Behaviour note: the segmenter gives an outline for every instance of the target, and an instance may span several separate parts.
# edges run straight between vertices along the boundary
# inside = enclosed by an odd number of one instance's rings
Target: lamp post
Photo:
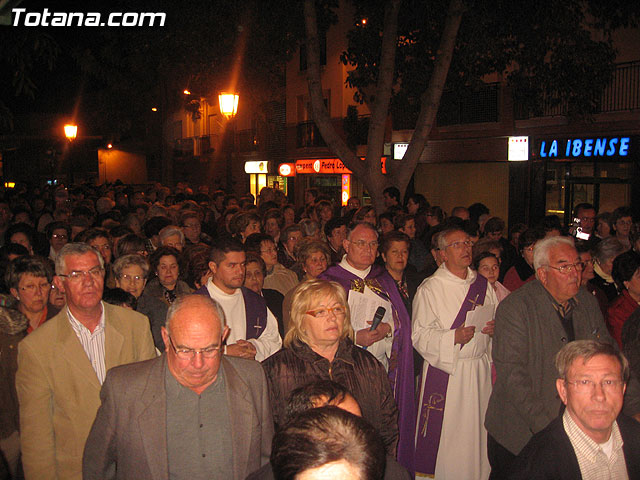
[[[232,163],[236,148],[236,126],[233,120],[237,113],[239,98],[239,94],[223,92],[219,94],[219,105],[220,111],[227,119],[231,123],[232,131],[232,144],[227,161],[226,166],[227,188],[232,187]]]

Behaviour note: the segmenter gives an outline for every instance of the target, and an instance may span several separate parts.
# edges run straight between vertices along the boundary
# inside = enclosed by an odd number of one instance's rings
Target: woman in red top
[[[611,334],[622,348],[621,332],[624,324],[629,317],[640,305],[640,254],[633,251],[628,251],[617,256],[613,263],[612,275],[616,283],[622,292],[611,304],[607,312],[607,325]]]

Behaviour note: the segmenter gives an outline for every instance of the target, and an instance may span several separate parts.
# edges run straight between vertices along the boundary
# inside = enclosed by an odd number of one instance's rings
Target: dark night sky
[[[70,49],[86,46],[96,47],[95,34],[97,30],[110,27],[50,27],[35,27],[55,39],[60,48],[53,70],[49,70],[43,65],[39,65],[30,75],[37,88],[34,100],[24,96],[16,97],[6,95],[4,99],[11,110],[16,114],[38,112],[36,113],[71,112],[79,96],[94,88],[91,82],[81,71],[70,53]],[[91,0],[82,2],[63,0],[52,1],[34,0],[25,0],[17,8],[25,8],[27,12],[43,12],[46,7],[51,12],[100,12],[104,18],[111,12],[124,12],[163,11],[159,1],[151,2],[143,1],[125,2],[117,1],[107,2]],[[0,26],[0,42],[4,35],[16,36],[21,34],[23,30],[31,27]],[[168,14],[165,29],[171,29],[171,18]],[[125,27],[114,28],[118,34],[118,30],[125,32]]]

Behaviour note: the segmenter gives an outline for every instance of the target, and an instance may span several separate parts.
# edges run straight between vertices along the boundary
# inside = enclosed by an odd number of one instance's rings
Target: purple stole
[[[246,339],[255,339],[259,338],[266,328],[267,322],[267,308],[265,299],[253,291],[243,286],[241,289],[243,296],[245,307],[246,331]],[[209,296],[209,292],[205,284],[193,293]]]
[[[415,448],[415,389],[413,373],[413,351],[411,339],[411,319],[400,294],[395,281],[383,267],[373,264],[365,281],[338,265],[330,266],[319,278],[337,282],[344,288],[347,293],[351,290],[364,291],[364,287],[368,286],[378,295],[391,303],[394,323],[394,334],[388,375],[399,412],[398,422],[399,436],[397,452],[397,458],[400,464],[412,472]]]
[[[430,365],[426,371],[426,378],[422,397],[423,405],[423,411],[419,421],[416,443],[416,451],[421,453],[416,455],[416,472],[425,475],[434,475],[442,428],[448,383],[450,374]],[[475,306],[483,304],[486,296],[487,282],[485,277],[477,275],[476,280],[472,283],[460,309],[451,327],[453,331],[465,323],[467,312],[474,310]]]

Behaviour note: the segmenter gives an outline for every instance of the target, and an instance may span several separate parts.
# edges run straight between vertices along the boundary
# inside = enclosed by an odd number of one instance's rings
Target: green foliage
[[[536,113],[544,102],[550,105],[564,103],[570,115],[588,115],[597,105],[595,100],[611,77],[615,55],[611,34],[614,29],[638,24],[640,9],[638,2],[602,2],[595,0],[541,0],[534,2],[527,0],[499,0],[495,2],[469,1],[458,36],[446,86],[449,90],[460,91],[476,88],[486,75],[497,74],[505,78],[526,110]],[[399,21],[394,95],[390,111],[415,118],[420,109],[420,97],[428,86],[445,17],[447,2],[431,0],[408,0],[403,3]],[[370,103],[377,78],[384,0],[355,0],[354,27],[348,35],[348,47],[341,57],[343,64],[354,67],[347,79],[347,84],[358,89],[354,100]]]

